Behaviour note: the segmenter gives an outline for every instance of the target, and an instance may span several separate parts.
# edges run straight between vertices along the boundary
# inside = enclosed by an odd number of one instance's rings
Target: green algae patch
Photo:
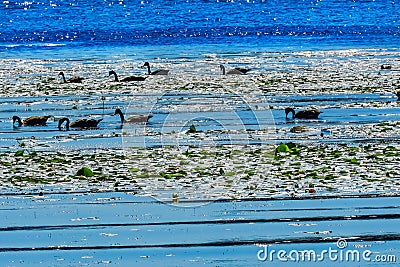
[[[26,150],[19,150],[15,152],[14,156],[16,157],[20,157],[24,155],[25,151]]]
[[[290,152],[290,150],[289,146],[283,143],[281,143],[276,149],[277,152]]]
[[[190,125],[189,129],[186,131],[186,134],[196,133],[197,131],[196,127],[194,125]]]
[[[164,178],[168,179],[177,178],[185,177],[186,176],[186,172],[182,171],[177,171],[179,172],[170,173],[164,172],[160,172],[159,175]]]

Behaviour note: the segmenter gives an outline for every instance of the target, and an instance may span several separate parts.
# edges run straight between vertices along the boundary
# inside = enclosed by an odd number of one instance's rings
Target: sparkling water
[[[0,5],[0,57],[56,58],[54,57],[82,59],[122,55],[133,55],[139,58],[162,58],[199,57],[209,53],[226,53],[313,50],[326,50],[342,48],[398,48],[400,43],[398,36],[400,32],[399,25],[400,6],[395,0],[361,1],[308,0],[298,1],[249,1],[238,0],[234,1],[204,0],[170,1],[153,0],[143,1],[125,1],[103,0],[81,1],[77,0],[27,1],[3,1]]]

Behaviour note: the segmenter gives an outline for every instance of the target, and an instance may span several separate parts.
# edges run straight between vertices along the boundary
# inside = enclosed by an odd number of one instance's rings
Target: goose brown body
[[[109,76],[114,75],[115,81],[116,82],[122,82],[139,81],[145,81],[147,77],[133,76],[126,77],[120,80],[119,80],[118,76],[115,71],[111,70],[113,71],[109,71]]]
[[[21,121],[20,117],[16,116],[13,116],[13,126],[17,121],[19,127],[23,125],[26,126],[45,126],[47,122],[47,120],[52,116],[32,116],[27,118],[22,121]]]
[[[72,128],[97,128],[99,123],[104,119],[89,119],[83,118],[76,120],[71,123],[69,119],[65,117],[65,118],[60,119],[58,125],[58,127],[61,131],[62,125],[65,121],[66,123],[66,130],[69,130],[70,126]]]
[[[290,132],[295,133],[299,133],[306,132],[310,130],[310,128],[306,126],[295,126],[291,128],[290,131]]]
[[[152,115],[136,115],[126,119],[125,118],[122,112],[118,107],[115,111],[114,115],[119,115],[122,124],[127,123],[147,123],[150,118],[154,116]]]
[[[288,119],[288,114],[291,113],[292,113],[292,119],[296,119],[294,118],[301,119],[318,119],[319,114],[322,113],[320,110],[314,109],[303,110],[296,113],[293,108],[286,108],[285,111],[286,115],[286,119]]]
[[[240,68],[237,67],[233,69],[228,71],[227,73],[225,67],[225,66],[221,64],[220,67],[221,70],[223,75],[227,74],[232,75],[232,74],[243,75],[247,74],[248,71],[250,71],[250,69]]]
[[[145,62],[143,66],[143,67],[147,67],[148,71],[148,75],[168,75],[169,71],[170,70],[164,70],[162,69],[154,71],[151,71],[149,62]]]
[[[59,75],[61,75],[63,79],[63,82],[66,83],[82,83],[83,78],[81,77],[76,76],[72,77],[67,80],[66,79],[64,73],[65,72],[60,72]]]

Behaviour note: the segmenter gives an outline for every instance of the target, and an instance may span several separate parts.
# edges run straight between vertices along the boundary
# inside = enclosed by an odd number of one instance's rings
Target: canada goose
[[[132,76],[126,77],[121,80],[120,81],[115,71],[111,70],[110,72],[109,70],[109,76],[114,75],[115,81],[116,82],[122,82],[139,81],[146,81],[144,80],[148,77]]]
[[[306,126],[295,126],[291,128],[290,131],[292,133],[299,133],[306,132],[310,130],[310,128]]]
[[[296,119],[294,118],[301,119],[317,119],[320,113],[322,113],[322,112],[316,109],[303,110],[296,113],[293,108],[286,108],[285,111],[286,115],[286,119],[288,119],[288,115],[291,111],[292,115],[292,119]]]
[[[100,121],[104,120],[102,119],[97,119],[99,120],[93,119],[86,119],[82,118],[75,121],[70,124],[70,120],[68,118],[64,117],[65,118],[60,119],[58,125],[59,130],[61,130],[61,127],[64,122],[66,122],[66,130],[68,131],[70,127],[75,128],[97,128],[98,125]]]
[[[220,67],[221,70],[223,75],[227,74],[231,75],[229,74],[245,75],[249,70],[250,72],[250,69],[239,68],[237,67],[233,69],[228,71],[227,73],[225,67],[225,66],[221,64]]]
[[[114,115],[117,115],[117,113],[120,117],[122,125],[124,123],[147,123],[150,118],[154,116],[152,115],[136,115],[131,117],[127,119],[125,119],[123,114],[121,110],[118,107],[115,111]]]
[[[162,69],[151,72],[150,67],[150,66],[149,62],[145,62],[143,66],[143,67],[147,67],[148,71],[148,75],[168,75],[169,71],[170,70],[162,70]]]
[[[51,116],[32,116],[27,118],[22,121],[21,121],[20,117],[16,116],[13,116],[13,124],[14,126],[15,122],[18,122],[18,127],[23,126],[21,125],[28,126],[45,126],[47,121]]]
[[[67,80],[66,79],[64,74],[65,73],[61,71],[61,72],[58,74],[62,76],[64,84],[65,83],[82,83],[83,78],[81,77],[76,76],[72,77]]]

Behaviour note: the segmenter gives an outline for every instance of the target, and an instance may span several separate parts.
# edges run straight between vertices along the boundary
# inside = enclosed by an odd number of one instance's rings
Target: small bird
[[[67,80],[66,79],[64,74],[65,73],[61,71],[61,72],[58,74],[62,76],[64,84],[65,83],[82,83],[83,78],[81,77],[76,76],[72,77]]]
[[[131,117],[127,119],[125,119],[123,114],[121,110],[118,107],[115,111],[114,115],[119,115],[121,120],[121,124],[128,123],[147,123],[149,119],[153,117],[153,115],[136,115]]]
[[[162,69],[151,72],[150,66],[149,62],[145,62],[143,66],[143,67],[147,67],[148,71],[148,75],[168,75],[169,71],[170,70],[164,70]]]
[[[301,119],[318,119],[319,114],[322,113],[322,112],[316,109],[303,110],[296,113],[293,108],[286,108],[285,111],[286,115],[286,119],[288,119],[288,115],[291,111],[292,115],[292,119],[296,119],[294,118]]]
[[[22,125],[27,126],[46,126],[47,120],[52,116],[32,116],[27,118],[22,121],[21,121],[20,117],[16,116],[13,116],[13,125],[14,125],[16,121],[18,123],[18,127],[21,127]]]
[[[291,128],[290,131],[290,132],[295,133],[299,133],[306,132],[310,130],[310,128],[306,126],[295,126]]]
[[[114,75],[115,81],[116,82],[122,82],[139,81],[146,81],[144,80],[148,77],[132,76],[126,77],[121,80],[120,81],[115,71],[111,70],[110,72],[109,70],[109,76]]]
[[[66,122],[66,128],[67,132],[70,128],[85,128],[83,129],[92,128],[97,128],[98,124],[104,119],[88,119],[82,118],[75,121],[70,124],[70,120],[68,118],[64,117],[65,118],[60,119],[58,125],[59,130],[61,130],[62,126],[63,123]]]
[[[240,68],[237,67],[233,69],[228,71],[227,73],[226,71],[225,66],[221,64],[220,67],[221,70],[223,75],[227,74],[231,75],[232,74],[243,75],[247,74],[248,71],[250,71],[250,69]]]

